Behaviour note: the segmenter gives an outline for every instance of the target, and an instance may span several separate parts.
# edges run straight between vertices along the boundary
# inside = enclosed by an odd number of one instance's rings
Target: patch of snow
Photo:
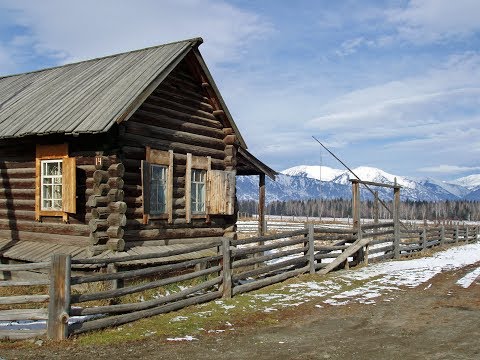
[[[470,287],[473,282],[480,276],[480,267],[472,271],[466,275],[462,278],[457,281],[456,283],[464,288],[466,288]]]
[[[176,341],[174,342],[181,341],[191,341],[198,340],[198,339],[192,336],[188,335],[184,337],[167,338],[167,341]]]
[[[170,322],[170,323],[174,322],[178,322],[188,320],[188,317],[182,316],[178,316],[176,317],[171,319]]]

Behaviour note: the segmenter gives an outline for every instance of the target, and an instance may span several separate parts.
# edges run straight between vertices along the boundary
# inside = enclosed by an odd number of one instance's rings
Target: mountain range
[[[325,166],[313,166],[301,165],[284,170],[276,176],[276,181],[266,180],[266,202],[276,201],[299,200],[321,198],[325,199],[342,198],[351,198],[351,186],[350,179],[355,178],[350,172]],[[400,194],[402,200],[423,201],[466,200],[475,201],[480,199],[480,175],[470,175],[447,182],[429,178],[417,178],[393,175],[377,168],[362,166],[351,170],[362,180],[393,185],[395,181],[401,186]],[[237,195],[239,200],[258,200],[258,178],[250,176],[238,176],[237,181]],[[391,200],[394,192],[389,188],[371,187],[372,190],[378,191],[380,199]],[[361,186],[361,196],[362,200],[373,199],[373,195],[363,186]]]

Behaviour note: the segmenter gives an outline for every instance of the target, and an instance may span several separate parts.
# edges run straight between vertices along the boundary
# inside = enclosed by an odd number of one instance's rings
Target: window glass
[[[205,213],[205,189],[206,171],[204,170],[192,169],[191,197],[191,205],[192,213]]]
[[[167,186],[167,167],[158,165],[151,165],[151,176],[150,187],[151,191],[150,198],[150,214],[162,214],[166,212]]]
[[[62,211],[62,160],[43,160],[41,163],[41,209],[43,210]]]

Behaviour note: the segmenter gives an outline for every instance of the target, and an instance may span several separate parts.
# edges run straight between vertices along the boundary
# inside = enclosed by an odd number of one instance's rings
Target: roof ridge
[[[204,40],[200,37],[193,38],[162,44],[147,47],[118,53],[94,58],[66,64],[39,69],[37,70],[29,71],[22,73],[13,74],[2,76],[0,76],[0,80],[11,77],[36,73],[47,71],[68,66],[80,64],[98,60],[110,58],[122,55],[127,54],[153,49],[185,42],[185,43],[189,42],[193,44],[193,46],[202,44]]]

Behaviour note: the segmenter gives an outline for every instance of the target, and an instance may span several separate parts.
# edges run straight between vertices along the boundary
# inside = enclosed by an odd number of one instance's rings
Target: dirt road
[[[323,305],[322,309],[313,301],[294,308],[281,310],[281,314],[276,314],[278,323],[272,326],[256,328],[254,324],[247,324],[230,332],[200,336],[197,340],[186,342],[169,342],[153,337],[140,341],[103,346],[81,347],[72,343],[66,345],[34,347],[11,349],[0,349],[0,358],[8,360],[17,359],[108,359],[112,360],[137,359],[339,359],[480,359],[480,285],[478,281],[465,289],[456,284],[457,280],[480,264],[462,269],[443,273],[436,276],[427,283],[413,289],[404,289],[389,297],[389,301],[378,301],[375,305],[355,304],[340,306]]]

